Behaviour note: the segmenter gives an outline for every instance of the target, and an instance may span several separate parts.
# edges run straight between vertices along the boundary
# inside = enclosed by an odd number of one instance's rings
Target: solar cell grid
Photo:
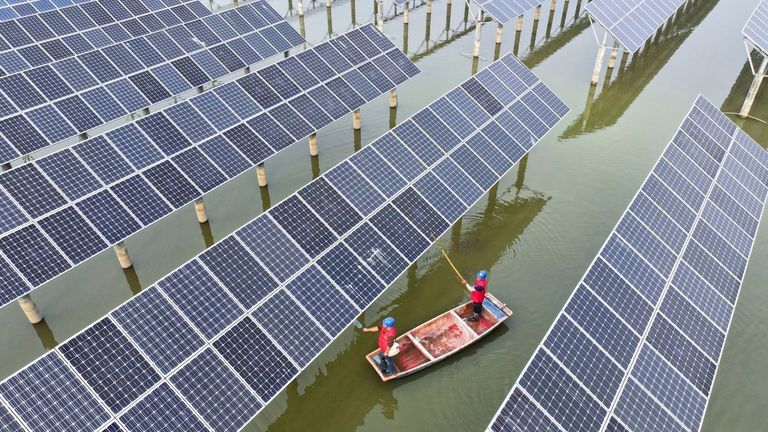
[[[633,53],[640,49],[647,39],[651,37],[684,2],[683,0],[666,0],[660,1],[638,0],[616,2],[612,0],[598,0],[587,5],[586,9],[592,18],[596,20],[622,44],[629,52]]]
[[[212,247],[141,296],[128,301],[118,311],[140,306],[135,299],[155,293],[166,307],[172,301],[171,313],[181,312],[206,338],[228,366],[266,403],[295,377],[299,370],[377,296],[432,244],[432,239],[420,233],[419,228],[440,236],[460,214],[455,210],[435,208],[429,203],[452,194],[436,177],[420,175],[407,182],[371,147],[350,158],[347,166],[367,181],[367,172],[376,173],[382,181],[371,181],[370,186],[385,201],[371,206],[374,213],[338,229],[341,233],[353,227],[349,236],[338,239],[326,224],[328,208],[322,197],[333,196],[337,206],[345,202],[344,194],[356,189],[337,189],[324,177],[271,209],[231,236]],[[210,411],[203,394],[185,395],[184,383],[168,376],[150,388],[149,393],[121,414],[120,420],[132,429],[195,429],[202,420],[216,425],[218,410]],[[273,237],[265,236],[259,221],[267,221],[278,243],[287,245],[299,257],[294,265],[302,274],[294,278],[271,300],[264,301],[280,286],[271,276],[274,269],[264,270],[260,263],[290,261],[263,252],[260,242],[274,243]],[[276,309],[295,316],[305,325],[286,328],[273,319]],[[172,361],[187,367],[211,350],[199,349],[190,358]],[[234,309],[216,310],[205,303],[221,304],[227,298]],[[319,242],[309,243],[303,230],[320,232]],[[153,306],[138,308],[143,314],[165,309]],[[370,170],[377,161],[371,156],[390,171]],[[137,344],[152,353],[150,340]],[[246,419],[241,417],[232,428],[239,428]],[[213,388],[204,395],[218,396],[217,389]],[[467,206],[475,202],[460,202],[455,198],[454,204]],[[307,267],[310,257],[317,257],[317,263]],[[147,318],[137,328],[143,328],[154,318]],[[217,299],[201,298],[218,291]],[[396,184],[386,178],[387,174],[400,180]],[[413,219],[417,229],[396,207]],[[196,331],[187,329],[184,336],[197,335]],[[184,325],[188,320],[177,318]],[[387,187],[386,198],[381,191]],[[204,319],[216,320],[208,324]]]
[[[764,183],[756,182],[755,171],[742,163],[753,161],[751,153],[762,157],[765,153],[753,141],[749,142],[731,122],[703,97],[699,97],[667,148],[584,277],[583,282],[569,300],[538,352],[562,347],[548,344],[566,315],[579,325],[578,334],[585,333],[626,370],[622,385],[602,405],[608,408],[597,423],[608,430],[696,430],[700,428],[729,325],[765,200]],[[545,409],[547,416],[565,430],[579,430],[572,422],[576,411],[565,416],[554,402],[570,396],[572,388],[551,391],[552,385],[546,377],[531,378],[530,370],[539,365],[532,359],[510,395],[522,388]],[[579,353],[560,360],[580,381],[580,388],[597,394],[594,378],[579,379],[582,365],[567,363],[583,357]],[[520,424],[528,413],[506,409],[504,404],[491,425]],[[599,376],[600,366],[595,363],[587,367],[592,376]]]

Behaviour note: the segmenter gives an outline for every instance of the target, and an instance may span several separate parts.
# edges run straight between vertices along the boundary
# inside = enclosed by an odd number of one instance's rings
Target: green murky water
[[[375,346],[375,337],[350,327],[245,428],[249,431],[456,431],[483,430],[557,314],[699,92],[727,112],[738,111],[751,79],[740,31],[758,0],[697,0],[673,28],[625,68],[617,67],[608,85],[603,77],[596,90],[589,87],[597,42],[585,16],[576,17],[577,0],[559,1],[550,21],[547,1],[535,35],[531,11],[527,14],[517,47],[526,64],[572,108],[571,113],[505,178],[441,239],[458,266],[468,275],[481,268],[490,270],[489,289],[516,312],[512,319],[479,344],[415,376],[383,385],[362,357]],[[255,173],[247,174],[205,197],[211,224],[200,228],[191,206],[128,240],[136,271],[120,271],[110,250],[36,291],[34,297],[46,316],[46,325],[30,326],[14,303],[0,310],[0,378],[4,378],[81,329],[261,212],[269,201],[275,203],[388,130],[390,119],[385,96],[363,107],[361,140],[357,144],[349,121],[340,121],[319,132],[320,158],[313,161],[301,142],[266,162],[270,184],[267,196],[258,188]],[[704,431],[752,431],[765,430],[768,378],[764,368],[768,361],[768,292],[763,288],[768,280],[768,235],[760,229],[704,423]],[[411,10],[407,49],[424,73],[400,88],[397,119],[401,121],[470,76],[473,27],[464,23],[464,5],[455,1],[448,21],[446,1],[434,2],[429,27],[424,5]],[[360,320],[368,326],[388,315],[396,316],[400,330],[410,328],[464,301],[466,295],[435,248],[418,261],[364,313]],[[305,5],[307,40],[316,43],[328,37],[328,15],[323,2]],[[338,34],[350,28],[353,17],[351,0],[338,0],[331,9],[333,31]],[[493,58],[496,27],[492,22],[483,28],[481,69]],[[768,126],[752,119],[742,125],[755,139],[768,146]],[[404,46],[402,16],[387,20],[385,30],[398,46]],[[355,1],[356,23],[370,22],[373,14],[373,0]],[[509,52],[515,45],[514,23],[507,25],[500,52]],[[768,95],[757,100],[752,115],[768,120]],[[288,11],[287,0],[270,2],[278,11]],[[296,16],[288,20],[298,28]]]

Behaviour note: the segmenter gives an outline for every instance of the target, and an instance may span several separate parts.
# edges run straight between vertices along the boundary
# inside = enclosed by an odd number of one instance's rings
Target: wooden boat
[[[426,368],[470,346],[487,335],[512,315],[512,311],[492,295],[488,293],[484,302],[482,315],[477,321],[471,322],[466,320],[472,313],[473,303],[469,302],[450,310],[403,334],[396,339],[400,346],[400,353],[392,357],[396,367],[397,372],[387,375],[382,374],[380,367],[380,352],[379,348],[365,356],[384,382],[406,376]]]

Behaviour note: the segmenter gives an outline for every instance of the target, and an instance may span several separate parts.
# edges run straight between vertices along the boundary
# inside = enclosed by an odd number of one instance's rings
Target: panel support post
[[[618,41],[614,41],[614,45],[610,54],[608,65],[608,69],[613,69],[615,66],[617,59],[618,55],[619,45]]]
[[[541,4],[540,4],[535,8],[534,13],[534,22],[535,22],[534,26],[538,27],[538,23],[540,19],[541,11]]]
[[[377,9],[377,27],[380,32],[384,33],[384,28],[383,7],[383,0],[376,0],[378,6]]]
[[[473,58],[479,58],[481,38],[482,26],[482,14],[481,10],[478,10],[478,15],[477,15],[475,31],[474,40]]]
[[[194,201],[195,210],[198,222],[201,224],[208,222],[208,218],[204,201],[205,200],[201,197]]]
[[[591,86],[596,86],[599,80],[599,76],[605,51],[606,50],[607,32],[606,32],[603,37],[602,41],[599,47],[594,69],[591,81]]]
[[[740,112],[739,116],[742,118],[746,118],[748,116],[757,94],[766,72],[766,68],[768,67],[768,58],[764,58],[755,76],[751,85],[748,93]]]
[[[318,154],[317,134],[315,133],[314,133],[309,136],[309,150],[310,156],[317,156]]]
[[[397,91],[396,89],[392,89],[389,93],[389,107],[391,108],[395,108],[398,106],[398,102]]]
[[[18,302],[21,308],[28,320],[32,324],[36,324],[42,321],[43,317],[38,307],[31,298],[29,294],[26,294],[18,299]]]
[[[496,37],[495,41],[497,45],[501,44],[503,36],[503,25],[500,23],[498,23],[496,33]]]
[[[356,130],[360,130],[361,128],[360,110],[355,110],[352,117],[353,123],[353,129]]]
[[[257,172],[258,184],[261,188],[267,186],[267,180],[265,167],[264,163],[261,163],[257,165]]]
[[[127,269],[132,267],[132,263],[126,247],[123,242],[118,242],[114,247],[115,252],[118,259],[119,264],[122,269]]]
[[[520,15],[517,20],[516,29],[517,32],[521,32],[523,27],[523,15]]]

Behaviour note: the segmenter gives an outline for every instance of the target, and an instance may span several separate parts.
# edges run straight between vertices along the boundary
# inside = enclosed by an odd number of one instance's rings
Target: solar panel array
[[[188,22],[136,38],[0,78],[0,133],[5,139],[0,139],[0,162],[6,162],[72,137],[219,78],[304,42],[303,38],[266,2],[258,1],[198,20],[190,13]]]
[[[117,43],[130,38],[132,34],[143,34],[175,25],[180,21],[182,16],[191,14],[200,18],[212,14],[199,1],[181,0],[129,0],[125,1],[109,0],[83,2],[75,5],[61,7],[46,1],[33,2],[0,10],[0,41],[0,65],[5,73],[12,73],[16,67],[26,63],[31,64],[47,59],[48,63],[68,48],[76,52],[112,43]],[[23,16],[9,16],[19,9],[26,9]]]
[[[686,0],[596,0],[587,4],[586,9],[592,17],[598,21],[602,26],[630,52],[633,53],[640,49],[643,45]]]
[[[768,53],[768,1],[762,0],[758,5],[748,20],[742,32],[745,38],[765,54]]]
[[[490,427],[492,431],[543,430],[588,431],[699,430],[701,424],[768,192],[768,154],[707,100],[700,96],[677,132],[518,379]]]
[[[500,23],[504,24],[522,15],[528,10],[542,4],[544,0],[476,0],[476,3],[488,14]]]
[[[491,65],[340,164],[233,233],[53,351],[0,384],[0,394],[13,415],[33,430],[46,429],[53,421],[82,430],[116,419],[130,429],[179,430],[199,429],[238,430],[300,372],[391,283],[496,182],[569,110],[565,105],[510,53]],[[49,399],[50,393],[37,382],[55,380],[73,396]],[[71,366],[45,375],[36,371],[53,361]]]
[[[417,74],[419,70],[383,35],[371,25],[366,25],[272,65],[121,127],[0,174],[0,300],[5,304],[185,205],[329,123],[346,115]]]

